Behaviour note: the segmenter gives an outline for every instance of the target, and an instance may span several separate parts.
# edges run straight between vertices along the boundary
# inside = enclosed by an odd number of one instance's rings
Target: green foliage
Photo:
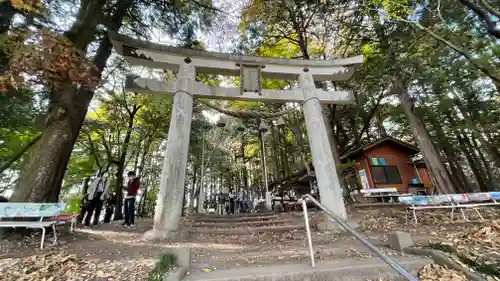
[[[147,281],[160,281],[164,280],[165,276],[167,276],[170,271],[177,266],[177,257],[172,253],[167,253],[163,255],[162,255],[159,260],[155,265],[155,266],[150,272]]]
[[[66,206],[62,213],[72,214],[76,214],[80,212],[80,204],[82,197],[81,193],[80,195],[73,196],[67,199],[66,204]]]

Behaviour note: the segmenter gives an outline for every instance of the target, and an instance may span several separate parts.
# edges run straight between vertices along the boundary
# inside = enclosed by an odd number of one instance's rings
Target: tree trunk
[[[488,140],[487,137],[484,137],[485,135],[487,136],[487,132],[482,128],[479,120],[473,120],[473,115],[471,111],[470,111],[459,102],[460,97],[454,92],[455,98],[455,104],[462,115],[464,116],[466,124],[472,129],[477,132],[477,136],[482,145],[485,147],[494,163],[497,168],[500,168],[500,153],[494,143]]]
[[[456,135],[463,152],[475,177],[477,183],[480,190],[486,190],[488,189],[484,176],[481,172],[477,164],[477,160],[473,154],[473,152],[469,150],[468,146],[464,138],[460,133],[456,132],[455,133]]]
[[[282,171],[283,175],[282,178],[287,178],[290,174],[289,164],[287,160],[287,150],[286,133],[285,128],[282,128],[278,130],[280,143],[280,151]]]
[[[115,192],[119,195],[119,199],[115,207],[115,211],[114,220],[120,220],[123,218],[122,207],[123,200],[119,200],[123,198],[123,190],[122,192],[124,181],[123,176],[125,168],[126,163],[125,162],[132,133],[136,114],[141,107],[137,105],[134,105],[132,110],[129,113],[129,118],[127,127],[127,131],[120,151],[120,156],[117,164]]]
[[[142,144],[142,139],[140,139],[138,145],[137,145],[134,157],[134,169],[133,169],[137,176],[138,175],[139,175],[138,171],[139,165],[139,160],[140,152]]]
[[[471,191],[470,186],[464,172],[460,166],[459,162],[460,162],[455,150],[452,146],[449,145],[450,141],[446,137],[444,132],[441,126],[443,126],[435,120],[432,120],[435,122],[432,122],[436,135],[439,145],[447,157],[449,163],[452,176],[451,179],[453,184],[460,190],[464,192]]]
[[[472,144],[473,148],[478,152],[479,158],[484,168],[485,173],[487,181],[488,189],[484,191],[491,191],[496,190],[495,180],[492,171],[488,162],[482,151],[481,147],[473,135]]]
[[[241,154],[242,156],[242,173],[243,185],[246,190],[248,190],[248,178],[246,166],[245,149],[245,139],[243,134],[241,134],[240,155]],[[276,161],[279,159],[275,159]]]
[[[22,174],[18,185],[12,197],[14,202],[57,202],[61,186],[73,147],[95,91],[83,88],[77,89],[69,83],[56,90],[52,95],[49,108],[47,125],[28,165]],[[112,50],[112,45],[106,33],[100,43],[93,61],[97,70],[96,76],[100,77]],[[118,1],[116,12],[110,20],[108,30],[116,31],[121,27],[123,18],[133,2],[132,0]],[[95,29],[96,21],[84,22],[81,18],[72,26],[70,34],[78,35],[77,29],[82,29],[82,34]],[[76,48],[82,51],[90,42],[69,38],[74,42],[78,41],[80,45],[74,44]],[[98,10],[88,10],[88,13],[100,13],[102,7]]]
[[[190,194],[190,198],[188,206],[187,211],[189,214],[193,214],[194,212],[194,201],[197,196],[199,193],[199,189],[198,189],[196,184],[197,182],[197,178],[198,170],[200,166],[198,163],[197,159],[196,157],[193,166],[194,166],[193,170],[192,185]]]
[[[426,129],[420,118],[414,110],[414,105],[406,87],[398,76],[394,76],[392,81],[395,92],[400,96],[401,104],[408,119],[414,135],[417,140],[427,166],[429,169],[437,185],[436,188],[442,194],[454,193],[455,189],[449,177],[447,170],[434,146]]]
[[[278,142],[277,138],[276,129],[273,127],[270,128],[271,132],[271,142],[273,165],[273,181],[280,179],[279,166],[280,160],[278,150]]]

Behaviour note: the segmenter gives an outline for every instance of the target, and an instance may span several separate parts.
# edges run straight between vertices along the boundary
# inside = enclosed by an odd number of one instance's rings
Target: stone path
[[[301,215],[282,214],[278,216],[272,215],[241,217],[231,217],[219,218],[200,216],[191,221],[191,225],[189,241],[201,246],[193,248],[193,252],[190,275],[186,280],[358,280],[365,280],[371,273],[374,281],[378,278],[381,272],[387,272],[387,276],[394,276],[395,272],[379,259],[372,254],[366,247],[349,235],[313,231],[312,236],[315,258],[319,267],[329,268],[329,270],[312,269],[306,233]],[[388,254],[397,258],[406,259],[414,273],[425,264],[430,260],[414,257],[402,257],[400,253],[395,252],[385,247],[385,237],[381,235],[372,235],[369,240]],[[331,275],[334,271],[342,272],[355,279],[320,279]],[[281,277],[285,279],[268,279],[287,272],[297,272],[286,268],[293,269],[300,269],[298,272],[307,272],[307,277],[315,279],[299,279],[305,278],[303,274],[286,274]],[[377,265],[372,268],[363,269],[363,265]],[[233,278],[217,279],[223,276],[232,276]],[[217,245],[217,247],[207,247],[207,245]],[[360,271],[357,275],[351,273]],[[343,265],[349,264],[348,269]],[[236,276],[236,272],[241,275]],[[320,273],[313,274],[316,271]]]

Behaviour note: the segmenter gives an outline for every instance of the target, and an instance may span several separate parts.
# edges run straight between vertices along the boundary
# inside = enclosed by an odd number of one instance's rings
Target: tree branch
[[[88,132],[84,133],[86,134],[90,145],[90,148],[95,159],[97,165],[100,170],[102,169],[102,166],[99,160],[99,155],[98,157],[97,151],[93,142],[91,138],[91,136]]]
[[[459,0],[460,2],[475,13],[479,18],[481,20],[486,24],[486,30],[492,35],[498,39],[500,39],[500,29],[496,29],[496,23],[492,21],[490,15],[480,7],[476,5],[476,4],[469,0]]]
[[[472,65],[481,71],[487,76],[491,78],[495,83],[495,84],[500,85],[500,75],[490,66],[484,64],[478,60],[473,58],[472,54],[463,48],[458,46],[439,35],[435,33],[431,30],[421,25],[420,23],[406,20],[399,17],[397,20],[414,25],[414,26],[430,35],[432,37],[442,43],[446,45],[466,58]]]
[[[497,10],[492,7],[487,1],[488,0],[480,0],[480,2],[484,7],[487,11],[494,15],[499,19],[500,19],[500,11]]]
[[[41,133],[36,136],[30,141],[22,148],[15,154],[5,163],[0,167],[0,174],[1,174],[7,169],[15,162],[29,149],[36,144],[41,137],[42,137],[42,133]]]

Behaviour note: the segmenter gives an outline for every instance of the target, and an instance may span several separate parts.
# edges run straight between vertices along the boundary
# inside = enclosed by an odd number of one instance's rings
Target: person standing
[[[109,186],[108,181],[106,174],[104,174],[101,178],[101,179],[97,188],[97,191],[95,196],[96,198],[96,203],[95,207],[93,224],[94,226],[98,224],[100,219],[101,212],[104,204],[104,202],[107,198],[108,194],[108,190]]]
[[[110,223],[112,216],[114,212],[115,207],[118,201],[118,197],[116,192],[112,192],[108,197],[105,204],[105,210],[104,223]]]
[[[101,200],[104,190],[102,183],[103,179],[102,174],[98,173],[92,182],[87,195],[87,199],[89,202],[84,224],[85,224],[85,227],[90,227],[91,222],[93,215],[94,217],[93,225],[97,225],[98,221],[98,216],[95,220],[94,212],[100,214],[100,210],[98,210],[99,207],[102,208]]]
[[[77,220],[78,223],[82,223],[86,215],[88,216],[89,206],[90,208],[90,202],[88,199],[88,193],[84,194],[80,202],[80,213]]]
[[[247,206],[248,208],[247,199],[248,199],[246,191],[244,189],[240,189],[240,191],[238,194],[237,199],[239,207],[239,213],[247,213]]]
[[[138,193],[140,186],[140,180],[136,175],[134,171],[130,171],[127,173],[128,179],[127,186],[123,188],[127,191],[125,198],[124,206],[124,210],[125,220],[124,225],[129,227],[134,226],[135,220],[134,222],[135,216],[135,205],[136,197]]]
[[[235,214],[235,198],[234,194],[232,190],[230,190],[229,197],[229,213],[231,214]]]

